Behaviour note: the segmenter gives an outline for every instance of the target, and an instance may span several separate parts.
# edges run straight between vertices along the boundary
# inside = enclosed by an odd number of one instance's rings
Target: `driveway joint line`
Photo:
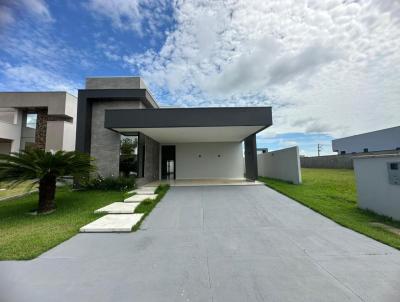
[[[357,298],[361,300],[359,301],[366,302],[363,298],[350,287],[340,280],[332,273],[327,269],[320,264],[317,259],[313,258],[310,254],[308,254],[307,250],[304,249],[304,251],[309,257],[312,263],[313,263],[328,274],[333,278],[340,284],[347,289],[357,297]]]

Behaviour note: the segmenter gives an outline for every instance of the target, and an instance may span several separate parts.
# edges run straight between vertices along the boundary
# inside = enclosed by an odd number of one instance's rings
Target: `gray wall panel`
[[[105,128],[151,128],[174,127],[202,127],[225,126],[268,126],[272,125],[272,115],[270,107],[226,107],[222,108],[178,108],[148,109],[140,111],[136,110],[106,110]]]

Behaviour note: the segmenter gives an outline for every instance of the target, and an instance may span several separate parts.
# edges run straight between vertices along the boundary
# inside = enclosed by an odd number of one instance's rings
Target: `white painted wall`
[[[64,112],[65,110],[65,115],[67,115],[71,117],[75,120],[76,119],[77,111],[77,98],[74,96],[66,92],[64,105],[65,107]]]
[[[76,122],[74,123],[64,122],[63,137],[63,150],[70,151],[76,150],[75,149],[76,129]]]
[[[71,151],[75,150],[76,131],[77,113],[77,103],[76,98],[71,95],[66,94],[65,110],[68,116],[73,118],[73,122],[63,121],[47,121],[46,146],[46,150],[60,150]]]
[[[299,151],[297,146],[293,147],[270,152],[263,153],[257,155],[258,171],[258,175],[282,180],[291,182],[295,184],[300,184],[302,180],[301,179],[301,169],[300,164]]]
[[[66,122],[60,121],[48,121],[47,123],[46,138],[46,145],[45,147],[46,151],[54,150],[54,151],[63,149],[63,143],[64,137],[63,133],[64,131],[64,123]]]
[[[54,121],[48,121],[47,125],[46,142],[46,150],[58,150],[62,149],[68,151],[75,150],[77,110],[77,101],[76,97],[66,92],[0,92],[0,119],[3,114],[3,120],[6,118],[2,112],[11,110],[9,107],[21,108],[40,107],[48,107],[48,114],[61,115],[66,115],[72,118],[74,122]],[[15,124],[5,123],[0,122],[0,138],[10,139],[13,140],[12,147],[12,151],[15,152],[25,148],[25,143],[33,143],[35,140],[35,130],[24,126],[24,118],[20,109],[11,109],[17,111],[17,118]]]
[[[176,144],[176,179],[213,179],[217,178],[238,179],[244,179],[242,142],[225,142],[223,143],[186,143]]]
[[[75,150],[76,125],[76,122],[72,123],[63,121],[47,121],[46,145],[46,150],[60,150],[71,151]]]
[[[47,121],[46,146],[46,150],[60,150],[71,151],[75,150],[76,131],[77,113],[77,98],[67,93],[66,92],[64,106],[64,111],[66,115],[70,116],[73,120],[72,122],[62,121]]]
[[[16,118],[17,110],[13,108],[0,108],[0,122],[4,122],[10,124],[15,124],[16,122]]]
[[[357,152],[355,153],[363,152],[364,148],[368,148],[368,152],[377,151],[395,150],[396,148],[400,148],[400,126],[395,127],[376,131],[347,137],[338,139],[332,141],[332,150],[338,152],[345,151],[346,153],[350,153]]]
[[[48,107],[48,115],[69,115],[70,108],[73,104],[72,99],[75,99],[75,104],[76,102],[76,97],[75,97],[64,91],[65,92],[0,92],[0,107],[17,108],[44,107]]]
[[[20,125],[16,125],[2,122],[0,122],[0,138],[11,140],[19,140],[21,134],[21,130]]]
[[[354,157],[354,168],[356,177],[358,200],[358,205],[360,208],[367,209],[386,216],[392,217],[393,219],[400,220],[400,185],[393,185],[389,183],[387,163],[392,162],[400,162],[400,154],[395,156],[385,155],[387,156],[378,155],[374,156]]]
[[[12,141],[11,147],[11,151],[14,152],[18,152],[20,148],[21,132],[22,119],[22,115],[21,111],[15,110],[15,117],[13,123],[11,123],[0,121],[0,138],[6,139]],[[5,146],[3,149],[6,148]]]
[[[12,142],[0,142],[0,154],[9,154],[11,152]]]
[[[73,121],[72,123],[68,122],[64,122],[63,135],[63,150],[70,151],[71,151],[75,150],[76,134],[77,111],[77,100],[74,96],[70,95],[67,94],[66,111],[72,118],[73,116]]]

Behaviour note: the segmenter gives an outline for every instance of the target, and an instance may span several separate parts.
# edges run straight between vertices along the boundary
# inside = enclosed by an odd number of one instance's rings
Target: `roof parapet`
[[[86,78],[85,89],[148,89],[145,84],[142,78],[138,76],[120,76],[116,77],[90,77]]]

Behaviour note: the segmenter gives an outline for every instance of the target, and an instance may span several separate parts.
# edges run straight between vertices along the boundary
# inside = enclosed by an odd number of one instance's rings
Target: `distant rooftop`
[[[353,138],[360,137],[367,135],[374,134],[379,134],[387,132],[396,131],[400,131],[400,126],[394,126],[396,127],[392,127],[378,130],[362,133],[349,136],[336,139],[332,140],[334,141],[337,141],[345,139],[349,139]]]

